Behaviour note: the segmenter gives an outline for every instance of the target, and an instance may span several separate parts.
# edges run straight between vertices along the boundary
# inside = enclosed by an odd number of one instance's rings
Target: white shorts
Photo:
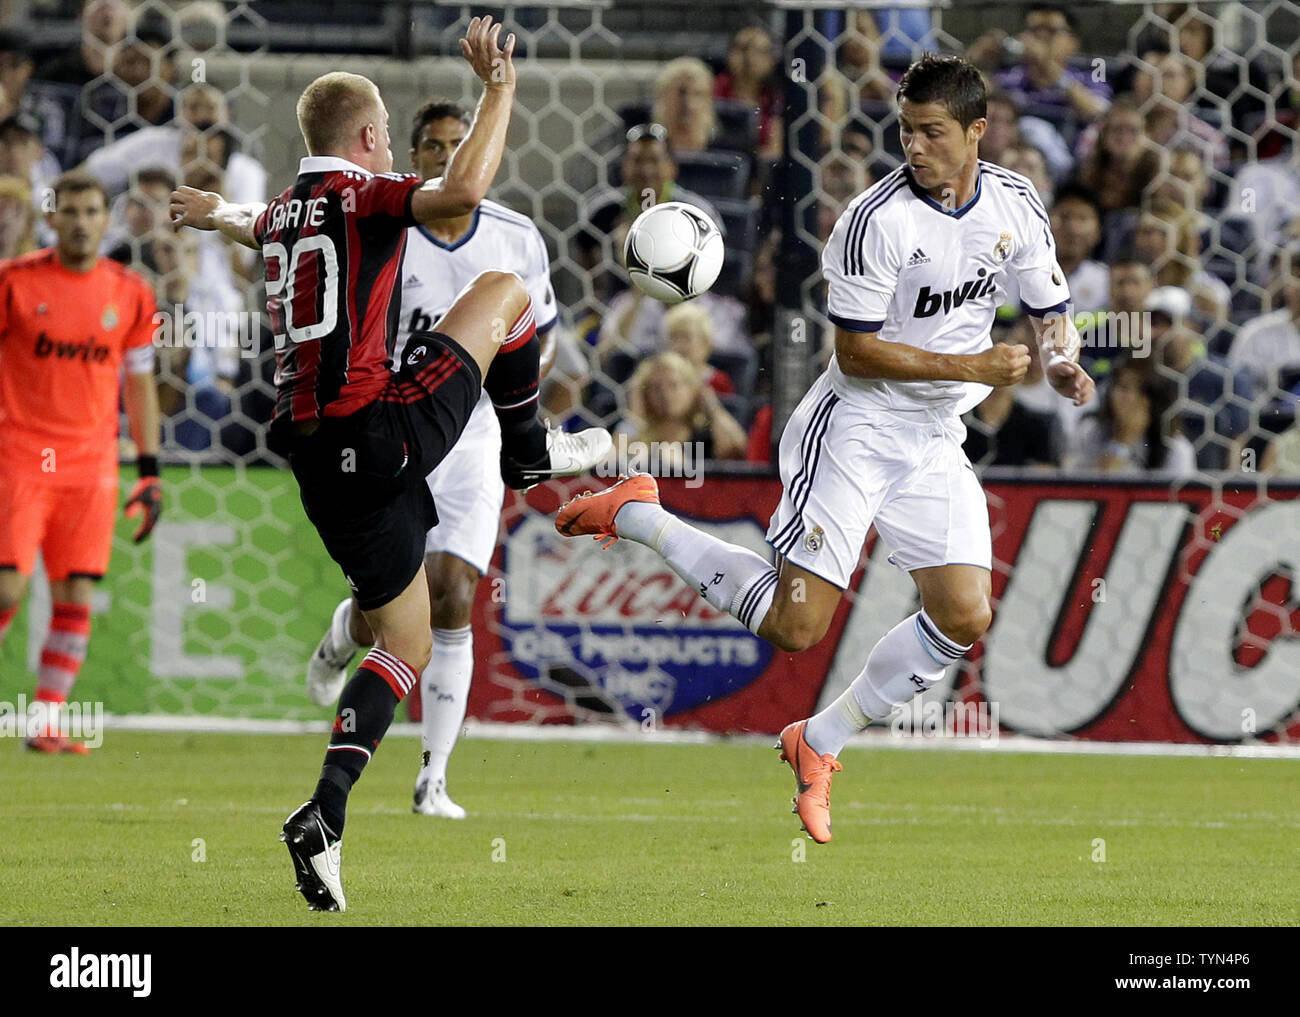
[[[779,468],[784,491],[767,533],[768,543],[787,560],[847,590],[872,523],[892,552],[888,560],[905,571],[963,562],[991,570],[992,557],[988,510],[984,492],[961,446],[966,428],[950,410],[909,413],[864,408],[835,395],[828,376],[824,373],[804,397],[784,429],[779,447]]]
[[[499,462],[501,443],[500,427],[489,399],[485,392],[476,405],[462,434],[450,452],[426,479],[436,505],[439,521],[426,535],[426,554],[445,552],[465,560],[482,574],[486,573],[498,540],[505,489]]]

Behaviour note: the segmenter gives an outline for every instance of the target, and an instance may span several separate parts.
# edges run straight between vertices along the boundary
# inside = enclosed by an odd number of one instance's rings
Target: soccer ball
[[[700,208],[683,202],[667,202],[653,206],[640,214],[629,229],[624,247],[624,260],[631,280],[642,292],[665,303],[675,304],[707,291],[717,279],[724,260],[724,244],[718,228]]]

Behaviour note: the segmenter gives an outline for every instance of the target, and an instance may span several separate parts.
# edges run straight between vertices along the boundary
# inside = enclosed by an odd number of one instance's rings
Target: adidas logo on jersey
[[[976,279],[968,280],[951,290],[933,293],[928,286],[923,286],[919,291],[913,313],[914,317],[921,318],[933,316],[941,311],[945,314],[971,300],[981,299],[993,293],[997,283],[997,273],[988,276],[985,269],[979,269]]]
[[[905,267],[915,267],[921,265],[930,263],[929,257],[925,255],[922,249],[917,248],[910,257]]]

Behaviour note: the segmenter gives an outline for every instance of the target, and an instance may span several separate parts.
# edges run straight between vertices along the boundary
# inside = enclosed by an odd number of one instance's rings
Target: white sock
[[[660,554],[675,572],[702,595],[714,609],[729,612],[756,635],[770,607],[777,584],[777,572],[767,561],[753,551],[722,541],[676,518],[657,504],[630,501],[620,509],[615,520],[619,535],[646,545]]]
[[[448,760],[458,738],[466,712],[473,671],[473,644],[471,627],[467,626],[459,629],[433,629],[433,653],[421,681],[422,711],[422,742],[431,781],[445,780]]]
[[[332,618],[330,630],[330,638],[338,656],[349,655],[354,655],[360,648],[350,634],[353,601],[350,597],[340,603],[336,608]]]
[[[970,649],[946,639],[922,609],[896,625],[873,648],[863,670],[846,691],[824,710],[810,719],[805,729],[805,740],[817,753],[837,755],[851,736],[866,728],[871,720],[882,719],[940,680],[948,666]]]

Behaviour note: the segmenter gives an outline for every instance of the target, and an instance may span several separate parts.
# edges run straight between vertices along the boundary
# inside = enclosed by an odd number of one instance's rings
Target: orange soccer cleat
[[[618,539],[614,520],[619,510],[629,502],[659,503],[658,485],[653,477],[645,474],[634,474],[598,493],[584,492],[564,504],[557,514],[555,527],[560,534],[571,537],[590,534],[596,539],[605,541],[603,547],[608,547]]]
[[[826,843],[832,840],[829,796],[832,774],[842,770],[842,764],[830,753],[818,756],[803,737],[807,720],[789,724],[781,733],[778,746],[781,750],[781,760],[790,763],[797,779],[797,793],[793,800],[794,812],[800,817],[804,828],[817,843]]]
[[[30,750],[52,754],[63,753],[88,755],[92,749],[84,743],[72,740],[59,734],[52,733],[48,731],[44,734],[35,736],[27,739],[25,745]]]

